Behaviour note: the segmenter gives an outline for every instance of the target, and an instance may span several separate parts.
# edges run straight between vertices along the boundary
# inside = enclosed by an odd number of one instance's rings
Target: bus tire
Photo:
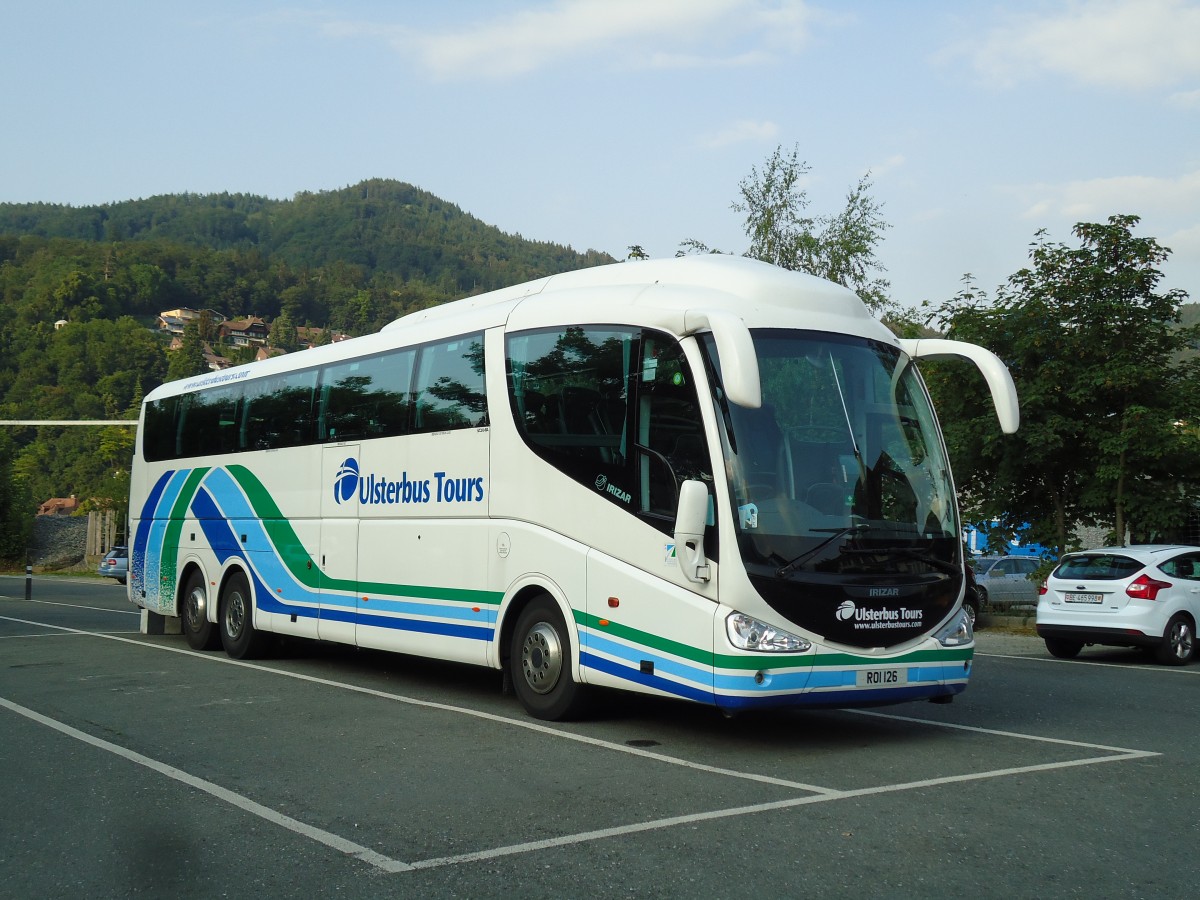
[[[253,603],[248,580],[242,571],[236,571],[227,579],[221,592],[220,609],[220,640],[227,654],[234,659],[252,659],[263,656],[267,636],[253,626]]]
[[[527,712],[535,718],[546,720],[562,720],[578,715],[585,705],[585,688],[574,681],[571,674],[572,654],[569,631],[558,606],[549,595],[543,594],[533,599],[519,615],[510,649],[511,677],[516,694]]]
[[[193,650],[204,651],[216,649],[220,644],[220,635],[216,626],[207,619],[207,595],[204,577],[199,570],[193,570],[185,583],[182,599],[181,625],[188,644]]]

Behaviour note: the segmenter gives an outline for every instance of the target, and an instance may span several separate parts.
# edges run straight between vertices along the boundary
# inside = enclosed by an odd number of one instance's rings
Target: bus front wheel
[[[573,680],[571,673],[572,652],[569,633],[558,606],[548,595],[541,595],[533,600],[520,614],[510,648],[510,668],[515,691],[525,709],[536,718],[547,720],[567,719],[580,713],[585,703],[584,688]]]
[[[235,659],[252,659],[262,656],[265,649],[266,635],[256,629],[253,624],[253,605],[249,584],[244,574],[239,571],[230,576],[222,589],[220,605],[220,636],[222,645],[229,656]]]

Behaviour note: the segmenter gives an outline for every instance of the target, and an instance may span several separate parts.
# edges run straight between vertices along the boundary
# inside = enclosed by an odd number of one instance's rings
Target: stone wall
[[[89,516],[37,516],[34,521],[29,563],[42,571],[68,569],[85,564],[89,525]]]

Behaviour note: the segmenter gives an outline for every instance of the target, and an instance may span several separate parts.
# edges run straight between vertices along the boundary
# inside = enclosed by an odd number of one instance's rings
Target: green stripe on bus
[[[256,515],[262,523],[275,552],[295,579],[310,590],[396,597],[409,597],[493,606],[499,606],[504,595],[500,592],[415,585],[355,581],[325,577],[310,555],[305,551],[299,538],[261,481],[243,465],[231,465],[226,468],[245,493]]]
[[[603,619],[608,624],[600,625],[601,618],[574,609],[573,614],[578,625],[662,652],[706,665],[712,665],[714,658],[712,652],[668,639],[615,622],[610,619]]]
[[[161,604],[163,598],[174,599],[180,537],[185,519],[188,515],[191,502],[203,478],[209,472],[209,467],[200,467],[190,471],[170,511],[162,548],[159,571],[160,590],[159,595]]]
[[[712,664],[719,669],[750,670],[773,668],[839,667],[877,665],[909,665],[925,662],[945,662],[971,659],[974,648],[937,650],[917,650],[895,658],[879,659],[840,653],[811,655],[762,653],[751,656],[715,654],[606,619],[603,626],[600,618],[575,609],[574,617],[578,625],[662,652],[703,664]]]

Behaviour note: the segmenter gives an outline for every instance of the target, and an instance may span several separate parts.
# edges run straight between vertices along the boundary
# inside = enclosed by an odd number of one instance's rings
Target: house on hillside
[[[202,350],[205,361],[209,369],[213,371],[219,371],[229,367],[232,361],[216,354],[209,343],[205,342],[202,346]]]
[[[254,358],[256,362],[272,358],[276,356],[285,355],[287,351],[274,347],[261,346],[257,351]]]
[[[160,312],[156,321],[156,327],[161,332],[176,335],[182,335],[187,325],[191,322],[200,319],[206,312],[213,323],[221,323],[225,319],[222,314],[213,310],[197,310],[189,308],[177,308]]]
[[[243,347],[253,344],[260,345],[265,344],[270,331],[269,326],[260,318],[252,316],[245,319],[227,320],[221,322],[218,328],[218,336],[233,346]]]
[[[67,498],[51,498],[40,505],[37,514],[39,516],[69,516],[76,512],[80,505],[75,496],[75,494]]]

